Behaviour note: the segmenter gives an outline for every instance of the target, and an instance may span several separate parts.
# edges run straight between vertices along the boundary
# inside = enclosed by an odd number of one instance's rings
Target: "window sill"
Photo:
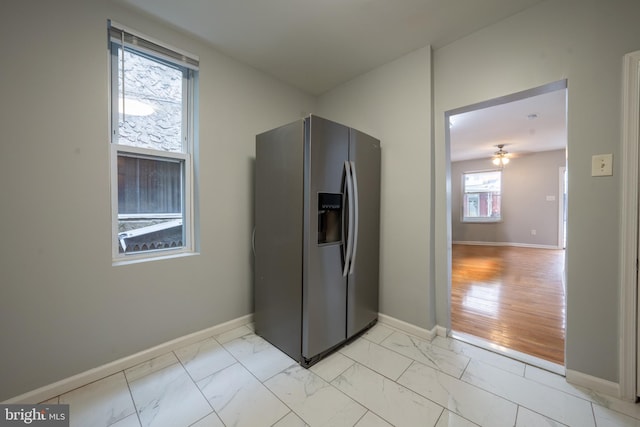
[[[180,252],[176,252],[160,255],[152,255],[154,256],[145,255],[137,256],[132,254],[131,258],[127,257],[119,258],[111,260],[114,267],[128,265],[156,261],[185,257],[196,256],[200,255],[200,252],[185,251]]]

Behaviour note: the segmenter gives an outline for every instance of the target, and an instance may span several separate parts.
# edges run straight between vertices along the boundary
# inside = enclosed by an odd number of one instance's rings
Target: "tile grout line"
[[[312,373],[320,378],[324,381],[331,387],[352,401],[356,403],[366,409],[365,413],[363,415],[354,425],[354,426],[365,416],[367,412],[370,412],[376,416],[389,424],[393,426],[394,425],[384,417],[379,414],[361,402],[348,395],[333,384],[335,380],[355,365],[359,365],[371,370],[384,377],[385,378],[390,379],[379,372],[367,367],[349,356],[341,352],[341,348],[336,351],[340,354],[353,362],[350,366],[344,369],[328,382],[323,378],[313,372]]]
[[[433,427],[437,426],[441,419],[443,419],[444,414],[447,409],[445,408],[444,407],[440,414]]]
[[[265,339],[261,337],[252,330],[250,334],[246,334],[240,337],[238,337],[226,343],[220,343],[216,340],[226,352],[230,354],[239,365],[258,381],[258,383],[262,386],[272,395],[287,408],[289,409],[289,412],[294,414],[306,424],[304,425],[308,425],[305,419],[292,408],[288,405],[268,387],[265,383],[269,380],[291,368],[292,364],[275,373],[263,381],[258,378],[254,373],[228,350],[225,345],[239,339],[252,334],[264,340]],[[287,416],[289,413],[283,415],[280,419],[273,424],[274,425]],[[279,351],[281,351],[274,346],[272,344],[265,340],[268,343]]]
[[[343,354],[346,357],[354,361],[354,364],[349,367],[342,372],[343,373],[350,369],[354,365],[358,365],[373,372],[378,375],[390,381],[409,392],[413,393],[423,398],[439,407],[443,410],[447,410],[448,409],[429,398],[403,385],[379,372],[348,356]],[[393,424],[384,417],[374,411],[363,403],[350,396],[341,390],[336,387],[333,382],[337,377],[328,384],[330,385],[350,399],[357,403],[380,418],[387,422],[393,426]],[[413,360],[413,362],[420,363],[420,362]],[[411,363],[409,366],[413,365]]]
[[[363,415],[354,423],[352,427],[358,426],[357,425],[358,423],[363,420],[363,419],[366,415],[366,414],[370,412],[370,410],[369,409],[365,407],[367,409]]]
[[[380,344],[374,343],[397,354],[401,355],[408,358],[412,360],[412,364],[417,363],[421,365],[448,376],[459,381],[463,382],[469,386],[487,393],[505,401],[513,404],[517,407],[521,406],[520,404],[481,387],[464,380],[463,377],[469,366],[473,360],[484,365],[492,367],[494,365],[490,365],[483,361],[473,357],[445,348],[437,346],[438,348],[452,353],[458,356],[463,356],[469,359],[466,363],[464,368],[461,373],[460,377],[457,377],[448,373],[444,371],[435,363],[436,367],[432,367],[423,363],[423,362],[417,360],[412,357],[407,356],[381,344],[393,334],[389,334]],[[425,398],[439,406],[443,407],[427,397],[408,388],[394,381],[399,385]],[[431,341],[427,341],[419,337],[415,337],[416,338],[423,342],[427,343],[431,346],[436,346]],[[523,375],[517,375],[512,373],[508,371],[501,370],[508,374],[514,375],[521,378],[525,379],[523,371]],[[402,331],[395,331],[406,335],[410,337],[414,337],[414,336],[410,334],[406,333]],[[464,417],[456,412],[448,411],[466,419]],[[521,362],[525,365],[526,370],[527,363]],[[380,373],[379,374],[386,378],[389,378]],[[454,338],[446,337],[446,339],[452,339]],[[527,409],[537,413],[537,412],[527,408]],[[442,407],[446,410],[449,408]],[[368,368],[375,372],[375,370]],[[410,364],[407,369],[412,365]],[[506,356],[498,355],[504,357]],[[532,381],[534,380],[526,379]]]
[[[220,421],[224,423],[215,409],[214,409],[209,400],[204,394],[202,390],[197,383],[191,374],[177,354],[175,349],[170,352],[172,352],[178,361],[178,362],[182,367],[189,378],[210,407],[212,411],[217,417]],[[211,413],[209,413],[192,423],[187,427],[189,427],[199,422],[203,419],[211,415]],[[202,342],[210,338],[215,340],[215,337],[208,337],[199,342]]]
[[[458,356],[463,356],[469,359],[466,363],[459,378],[444,371],[435,363],[436,367],[432,367],[412,357],[404,355],[391,348],[386,347],[382,343],[394,333],[390,334],[378,344],[370,340],[369,341],[395,353],[410,359],[412,362],[405,370],[405,372],[414,363],[421,365],[448,376],[456,380],[463,382],[469,386],[487,393],[505,401],[513,404],[517,407],[520,406],[518,403],[492,392],[462,379],[464,374],[474,358],[455,351],[437,346],[439,349],[450,352]],[[394,380],[391,380],[400,386],[410,391],[415,393],[439,406],[445,410],[449,408],[444,407],[426,396],[398,383]],[[417,339],[431,346],[435,346],[431,341],[427,341],[422,338],[397,330],[399,331],[394,331]],[[467,419],[457,412],[449,411],[450,412],[466,420]],[[391,379],[376,371],[361,364],[362,365],[386,378]],[[481,360],[475,359],[478,362],[490,366]],[[515,375],[518,377],[525,378],[520,375]],[[445,339],[454,339],[449,337],[448,337]],[[503,372],[510,373],[507,370]],[[360,362],[355,361],[356,363]]]
[[[471,383],[461,378],[460,380],[473,387],[477,388],[516,405],[518,409],[518,413],[520,407],[524,408],[547,419],[549,419],[564,426],[568,425],[552,417],[541,413],[529,407],[515,401],[510,398],[499,395],[491,391],[477,385]],[[502,371],[507,374],[515,376],[524,380],[532,382],[546,388],[553,390],[569,397],[576,398],[586,402],[592,404],[590,401],[583,399],[559,389],[516,374],[506,371]],[[495,369],[499,369],[480,360],[475,360],[477,362]],[[593,418],[595,427],[597,424],[592,405],[591,404]]]
[[[138,421],[139,426],[142,426],[142,421],[140,418],[140,414],[138,410],[138,407],[132,393],[130,383],[125,373],[125,370],[121,371],[125,379],[125,380],[131,401],[134,407],[134,412]],[[121,420],[116,421],[117,422]]]
[[[389,378],[378,372],[364,365],[347,355],[341,352],[341,348],[335,351],[353,362],[350,366],[344,369],[330,381],[327,381],[319,375],[314,372],[309,370],[310,373],[316,376],[326,383],[335,390],[343,395],[350,400],[356,403],[366,409],[365,413],[363,415],[360,419],[365,416],[368,411],[375,415],[389,424],[393,426],[394,425],[385,418],[361,402],[350,396],[340,389],[332,383],[340,376],[355,365],[359,365],[371,370],[385,378],[389,379]],[[359,421],[354,424],[354,427]]]
[[[355,365],[359,365],[371,370],[374,372],[378,373],[369,368],[345,354],[339,353],[353,362],[350,366],[344,369],[341,373],[336,376],[330,381],[327,382],[330,386],[340,393],[347,397],[349,399],[365,408],[367,411],[372,413],[381,419],[393,426],[393,424],[384,417],[379,414],[361,402],[355,399],[344,392],[334,385],[333,382],[340,376]],[[378,374],[385,378],[389,378],[379,373]],[[363,415],[363,418],[366,414],[366,411]]]

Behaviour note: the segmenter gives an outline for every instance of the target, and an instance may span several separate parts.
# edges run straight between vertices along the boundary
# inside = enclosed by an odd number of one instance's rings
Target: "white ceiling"
[[[424,46],[438,48],[539,3],[544,0],[179,0],[117,0],[204,40],[219,51],[312,95],[319,95],[366,72]],[[488,157],[496,150],[495,144],[506,143],[505,149],[512,152],[537,151],[559,148],[566,135],[557,133],[565,124],[564,101],[560,107],[556,95],[549,94],[515,103],[462,114],[454,118],[456,125],[451,129],[452,159]],[[527,120],[527,114],[538,112],[538,120]]]
[[[541,0],[181,0],[119,0],[207,41],[223,53],[314,95],[319,95],[361,74],[427,45],[437,48],[530,7]]]
[[[514,157],[534,152],[555,150],[565,148],[567,136],[566,125],[566,89],[547,93],[456,115],[450,116],[450,139],[451,161],[456,161],[490,157],[498,150],[497,145],[504,144],[504,150]]]

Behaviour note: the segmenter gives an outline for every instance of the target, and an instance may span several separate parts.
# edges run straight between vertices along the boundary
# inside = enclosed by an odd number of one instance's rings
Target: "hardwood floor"
[[[451,318],[453,331],[474,335],[508,348],[559,364],[564,365],[565,315],[565,298],[562,280],[564,265],[564,250],[524,248],[518,247],[461,245],[453,244],[452,256]]]

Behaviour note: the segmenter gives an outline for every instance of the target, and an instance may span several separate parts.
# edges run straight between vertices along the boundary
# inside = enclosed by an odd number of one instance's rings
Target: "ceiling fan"
[[[507,164],[508,164],[510,160],[510,156],[508,152],[504,150],[503,149],[505,145],[506,144],[499,144],[496,146],[499,150],[495,152],[492,158],[492,163],[497,166],[503,167]]]

